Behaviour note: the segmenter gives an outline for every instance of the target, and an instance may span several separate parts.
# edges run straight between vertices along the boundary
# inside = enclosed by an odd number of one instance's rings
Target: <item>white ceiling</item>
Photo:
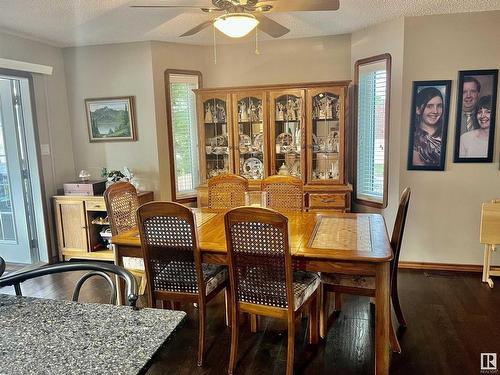
[[[196,10],[192,11],[177,9],[150,9],[130,8],[129,4],[166,4],[211,6],[211,0],[22,0],[0,0],[0,30],[62,47],[114,43],[152,40],[207,45],[213,42],[213,32],[210,27],[191,37],[178,38],[179,35],[213,16]],[[340,0],[340,10],[333,12],[305,12],[273,13],[268,16],[291,30],[283,39],[331,35],[349,33],[372,25],[403,16],[411,16],[493,10],[500,10],[500,0]],[[229,38],[218,36],[218,43],[229,42]],[[260,32],[262,40],[272,39]]]

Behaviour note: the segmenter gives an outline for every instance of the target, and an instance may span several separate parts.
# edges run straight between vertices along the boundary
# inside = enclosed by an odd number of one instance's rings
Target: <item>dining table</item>
[[[375,374],[388,374],[390,346],[389,341],[390,317],[390,265],[393,255],[384,219],[381,215],[375,214],[310,211],[311,212],[282,212],[288,218],[290,249],[294,268],[307,271],[354,275],[375,276]],[[194,208],[194,212],[197,225],[197,234],[202,261],[206,263],[227,264],[226,239],[225,235],[224,216],[227,210],[217,210],[206,208]],[[133,257],[142,258],[141,243],[138,230],[134,229],[113,236],[112,240],[115,250],[115,261],[122,266],[124,257]]]

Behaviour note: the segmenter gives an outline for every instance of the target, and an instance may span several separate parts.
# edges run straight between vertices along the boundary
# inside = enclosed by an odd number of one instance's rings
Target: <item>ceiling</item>
[[[197,10],[129,8],[130,4],[165,4],[211,6],[211,0],[33,0],[0,0],[0,30],[9,33],[63,47],[153,40],[204,45],[213,44],[213,32],[210,27],[191,37],[178,38],[179,35],[213,16]],[[349,33],[372,25],[403,16],[412,16],[494,10],[500,10],[500,0],[340,0],[340,10],[333,12],[308,12],[272,13],[267,16],[292,30],[281,39],[288,39]],[[218,43],[230,42],[229,38],[222,35],[217,38]],[[272,39],[266,35],[259,33],[260,40]],[[248,41],[251,35],[244,38]]]

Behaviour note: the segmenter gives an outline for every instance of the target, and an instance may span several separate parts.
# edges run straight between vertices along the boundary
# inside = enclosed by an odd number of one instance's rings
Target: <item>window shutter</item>
[[[196,107],[196,99],[193,90],[198,88],[198,76],[193,75],[173,74],[169,74],[170,88],[170,103],[172,122],[172,131],[173,137],[172,141],[174,158],[176,193],[177,198],[184,198],[196,196],[196,189],[199,183],[198,170],[199,172],[198,151],[198,143]]]
[[[357,164],[356,195],[357,199],[372,201],[378,203],[383,203],[384,191],[385,154],[386,150],[385,139],[385,125],[387,82],[387,74],[385,62],[379,62],[364,66],[361,66],[359,72],[357,128]]]

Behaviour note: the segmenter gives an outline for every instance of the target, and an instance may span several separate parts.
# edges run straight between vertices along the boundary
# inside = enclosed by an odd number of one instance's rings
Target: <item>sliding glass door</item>
[[[30,263],[34,262],[32,249],[33,245],[29,222],[30,214],[28,210],[30,203],[26,198],[29,185],[29,169],[25,162],[25,150],[23,150],[24,138],[24,127],[22,123],[21,98],[18,94],[19,86],[15,80],[0,77],[0,254],[7,262],[20,263]]]

